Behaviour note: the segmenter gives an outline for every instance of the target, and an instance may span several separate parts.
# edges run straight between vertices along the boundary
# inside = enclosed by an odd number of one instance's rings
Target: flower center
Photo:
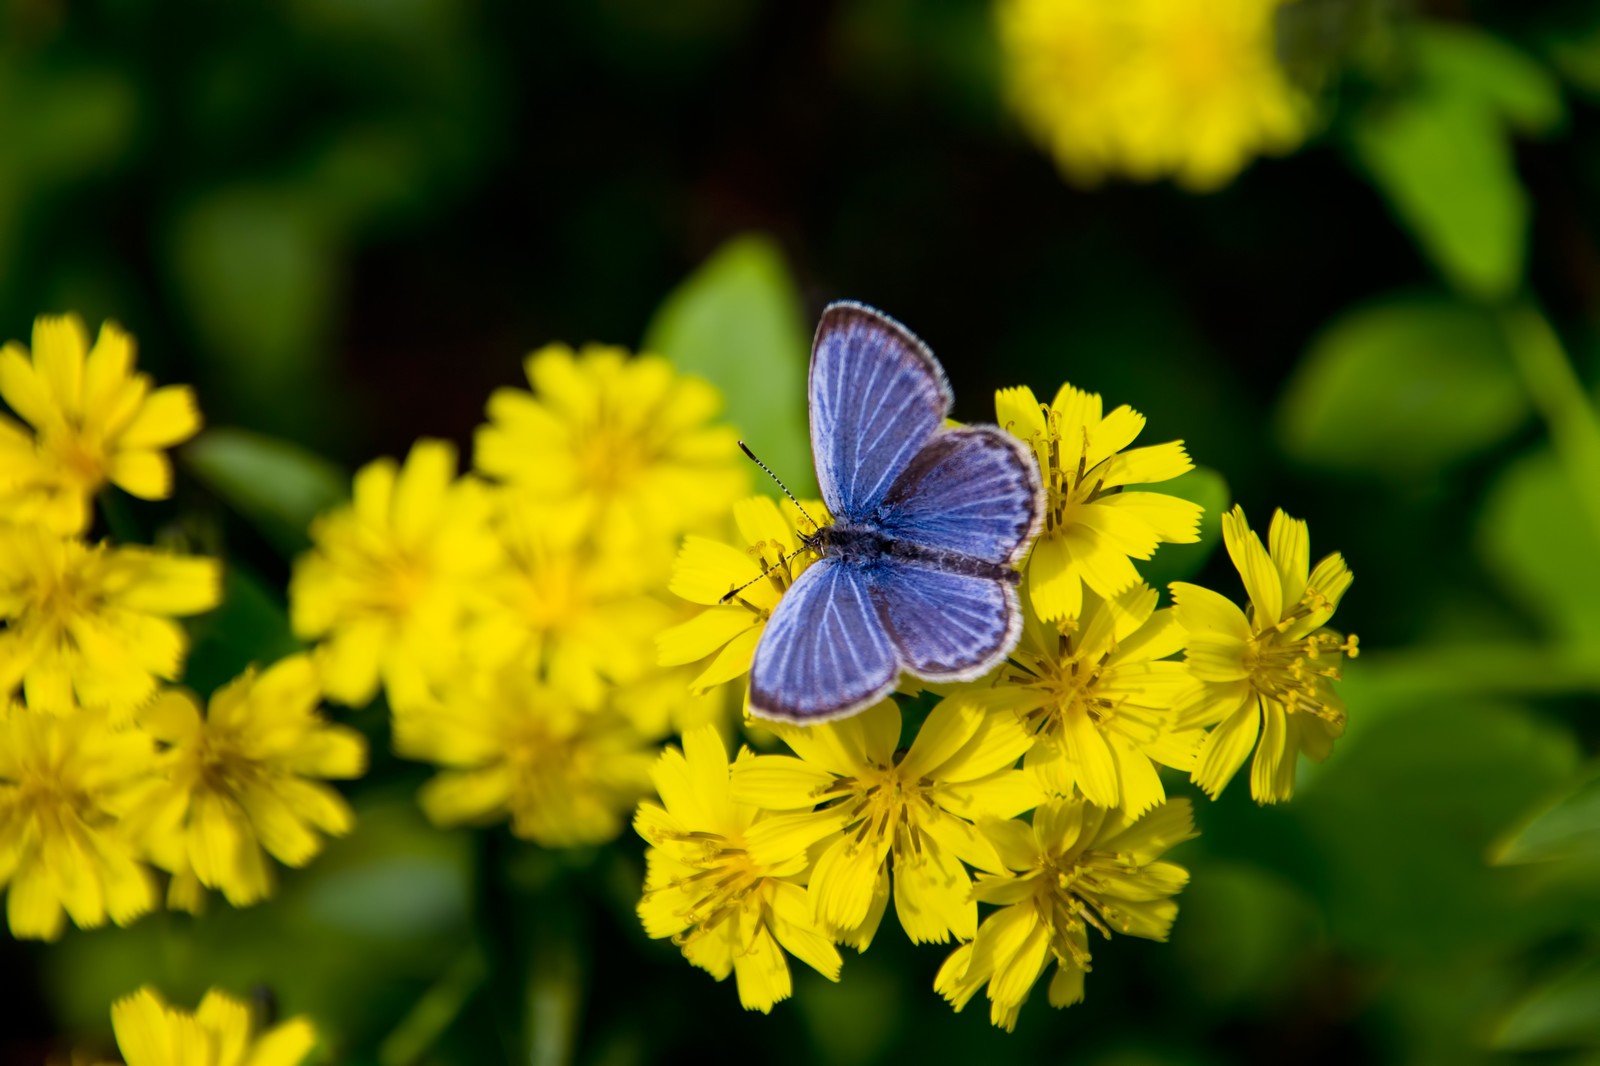
[[[1342,678],[1342,657],[1356,658],[1359,653],[1358,637],[1353,634],[1344,638],[1324,628],[1306,635],[1293,635],[1314,612],[1327,610],[1327,599],[1309,586],[1300,601],[1286,617],[1274,625],[1255,634],[1245,652],[1243,664],[1250,675],[1250,682],[1258,693],[1283,705],[1287,712],[1310,714],[1333,723],[1343,723],[1345,711],[1333,696],[1331,683]]]
[[[753,861],[740,842],[715,833],[689,832],[675,837],[686,843],[698,843],[702,849],[701,857],[686,860],[697,868],[696,872],[671,882],[667,888],[684,892],[692,902],[677,914],[689,928],[673,938],[673,942],[681,947],[711,931],[724,921],[734,918],[743,907],[748,896],[762,887],[764,872]]]
[[[1046,440],[1048,461],[1042,473],[1047,495],[1046,532],[1074,524],[1079,508],[1109,493],[1103,489],[1103,479],[1109,458],[1090,467],[1087,462],[1090,445],[1088,428],[1080,426],[1075,440],[1068,440],[1062,430],[1059,413],[1047,404],[1039,404],[1047,423]]]

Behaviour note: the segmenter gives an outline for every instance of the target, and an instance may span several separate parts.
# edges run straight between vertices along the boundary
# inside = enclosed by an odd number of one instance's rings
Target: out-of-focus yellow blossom
[[[1047,793],[1070,798],[1077,791],[1099,807],[1122,807],[1135,816],[1166,799],[1156,763],[1189,771],[1204,732],[1197,727],[1178,728],[1178,711],[1195,685],[1184,663],[1163,660],[1181,651],[1185,634],[1171,609],[1156,611],[1157,591],[1141,583],[1105,601],[1091,594],[1075,624],[1044,622],[1023,595],[1023,635],[1008,660],[983,689],[970,690],[970,696],[999,713],[1008,710],[1022,716],[1036,736],[1024,762]]]
[[[974,940],[955,949],[935,979],[935,989],[959,1011],[987,984],[992,1024],[1010,1031],[1033,985],[1053,960],[1058,969],[1048,988],[1051,1005],[1062,1008],[1083,1000],[1084,976],[1090,969],[1089,927],[1109,938],[1112,931],[1164,941],[1178,910],[1172,897],[1188,882],[1185,868],[1159,859],[1169,848],[1194,837],[1192,810],[1186,798],[1167,802],[1132,823],[1121,810],[1106,811],[1079,799],[1057,799],[1038,806],[1031,825],[1016,820],[988,824],[984,827],[1012,874],[979,876],[973,889],[976,899],[1001,906],[985,919]]]
[[[731,693],[722,689],[692,690],[689,684],[698,672],[696,667],[657,668],[637,680],[615,686],[609,704],[630,721],[642,736],[656,741],[671,735],[681,735],[701,725],[712,725],[726,738],[731,734],[739,708]]]
[[[149,737],[134,729],[113,730],[105,713],[87,710],[65,717],[37,714],[13,704],[0,705],[0,887],[9,883],[7,907],[10,930],[18,938],[54,940],[62,933],[67,915],[81,928],[101,926],[108,919],[125,926],[152,908],[155,894],[150,873],[138,859],[135,845],[119,821],[134,792],[152,771],[156,752]]]
[[[38,522],[60,534],[80,533],[88,526],[93,496],[109,482],[142,499],[162,499],[171,493],[172,471],[165,450],[195,435],[202,422],[190,387],[170,386],[152,390],[149,376],[134,372],[134,339],[111,322],[104,323],[91,351],[85,326],[77,315],[39,317],[34,322],[32,354],[13,341],[0,350],[0,397],[28,426],[0,414],[0,512],[10,523]]]
[[[711,422],[722,406],[717,389],[699,378],[679,374],[665,358],[646,354],[631,359],[624,349],[588,344],[578,353],[557,343],[529,355],[524,367],[534,392],[502,387],[491,396],[488,406],[489,423],[479,428],[475,442],[475,468],[525,492],[541,503],[571,508],[600,539],[634,550],[719,517],[749,486],[734,430]]]
[[[321,695],[316,670],[307,656],[296,654],[259,673],[252,669],[216,692],[205,715],[189,693],[170,689],[139,713],[140,726],[165,748],[158,757],[158,775],[127,814],[127,824],[145,843],[154,861],[174,875],[168,902],[191,910],[199,902],[198,886],[220,890],[234,907],[252,905],[270,894],[273,880],[266,852],[293,868],[305,865],[321,851],[324,835],[343,836],[354,827],[354,816],[340,794],[317,780],[359,778],[366,766],[366,740],[355,730],[326,722],[316,710]]]
[[[1040,404],[1027,386],[1000,390],[996,396],[997,422],[1031,447],[1039,464],[1047,494],[1046,522],[1026,565],[1027,588],[1040,618],[1055,621],[1080,615],[1084,584],[1106,601],[1137,584],[1141,579],[1130,559],[1149,559],[1159,544],[1197,542],[1201,505],[1162,493],[1128,490],[1126,486],[1161,483],[1192,469],[1193,465],[1179,440],[1127,450],[1145,426],[1145,417],[1124,404],[1104,416],[1101,396],[1063,385],[1049,406]]]
[[[655,666],[654,639],[673,619],[672,608],[650,593],[666,576],[631,553],[601,551],[586,531],[511,492],[501,491],[495,529],[506,558],[506,567],[485,581],[479,612],[467,628],[466,649],[475,665],[491,670],[510,665],[543,678],[587,707],[597,706],[611,683],[637,680]]]
[[[1001,0],[997,10],[1010,101],[1034,139],[1053,154],[1066,179],[1090,187],[1112,173],[1147,181],[1169,176],[1196,192],[1217,189],[1232,179],[1255,155],[1292,150],[1306,137],[1313,115],[1309,99],[1288,78],[1276,55],[1276,16],[1284,0],[1118,0]]]
[[[649,790],[649,774],[656,752],[624,717],[607,708],[585,709],[564,692],[541,683],[516,666],[495,673],[470,673],[435,701],[395,712],[395,748],[402,756],[434,763],[447,768],[425,785],[419,798],[426,816],[439,825],[485,824],[510,815],[512,833],[548,847],[567,847],[603,843],[615,837],[625,825],[626,815]]]
[[[658,640],[659,660],[663,665],[688,664],[716,655],[690,684],[700,692],[747,674],[762,630],[781,596],[817,555],[800,549],[800,536],[815,533],[815,529],[788,500],[781,507],[768,497],[760,496],[740,501],[732,507],[742,547],[695,535],[686,536],[668,588],[681,598],[708,608],[662,634]],[[805,501],[805,511],[819,522],[827,523],[826,510],[819,501]],[[723,603],[724,595],[741,588],[737,595]]]
[[[207,611],[220,602],[221,569],[217,560],[173,555],[142,548],[89,544],[74,538],[60,538],[37,526],[0,526],[0,667],[0,698],[20,686],[30,710],[66,714],[80,706],[108,710],[121,720],[154,695],[158,680],[178,678],[188,643],[183,627],[171,619]]]
[[[312,550],[297,560],[289,587],[291,622],[300,639],[324,641],[318,650],[326,696],[344,704],[361,705],[373,699],[380,681],[396,709],[426,701],[436,686],[453,676],[461,662],[465,620],[474,604],[483,600],[489,577],[502,566],[502,552],[490,521],[494,493],[471,476],[456,479],[456,450],[445,441],[419,440],[402,466],[387,458],[366,465],[355,475],[352,504],[318,517],[311,526]]]
[[[638,908],[646,933],[653,938],[671,937],[691,963],[711,973],[719,982],[734,972],[742,1005],[765,1012],[792,993],[791,977],[784,949],[831,979],[837,981],[842,959],[825,933],[814,925],[802,883],[810,863],[804,848],[773,862],[755,860],[748,845],[749,835],[775,816],[731,798],[727,752],[714,729],[706,726],[684,734],[682,751],[668,747],[657,761],[651,776],[664,805],[641,803],[634,829],[649,842],[645,891]],[[745,749],[740,752],[736,766],[754,757]]]
[[[153,988],[147,986],[115,1003],[112,1008],[113,1029],[126,1066],[301,1066],[317,1042],[314,1026],[304,1018],[293,1018],[256,1035],[249,1005],[214,989],[208,992],[194,1013],[168,1006]]]
[[[818,858],[808,886],[813,919],[836,939],[864,950],[873,938],[890,894],[890,855],[896,914],[913,942],[945,942],[952,936],[970,940],[977,930],[976,908],[964,864],[1000,873],[1000,856],[970,820],[1011,818],[1033,806],[1041,796],[1031,777],[1012,768],[1031,742],[1028,733],[1010,712],[989,713],[960,697],[942,701],[927,717],[908,751],[897,757],[903,719],[895,703],[886,700],[851,718],[805,728],[776,722],[769,725],[800,757],[765,755],[737,763],[732,770],[734,802],[794,813],[754,826],[745,836],[755,861],[776,861],[832,836]]]
[[[1183,712],[1190,723],[1215,726],[1203,741],[1192,778],[1215,798],[1255,748],[1251,777],[1252,796],[1261,804],[1292,798],[1299,753],[1322,762],[1345,727],[1345,707],[1331,685],[1339,679],[1343,655],[1356,656],[1358,640],[1324,628],[1354,577],[1339,553],[1329,554],[1310,570],[1307,524],[1276,510],[1269,532],[1270,553],[1251,529],[1240,506],[1222,518],[1224,541],[1251,599],[1248,614],[1215,592],[1185,582],[1171,585],[1179,621],[1187,632],[1186,663],[1201,685]]]

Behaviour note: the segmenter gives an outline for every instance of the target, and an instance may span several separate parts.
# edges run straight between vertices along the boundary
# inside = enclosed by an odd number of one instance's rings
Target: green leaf
[[[1381,188],[1404,226],[1450,282],[1472,296],[1489,299],[1507,296],[1519,285],[1524,266],[1529,207],[1499,118],[1480,101],[1468,96],[1422,94],[1369,109],[1359,117],[1352,143],[1362,163]]]
[[[1524,269],[1529,211],[1526,194],[1517,175],[1507,127],[1543,134],[1561,124],[1563,109],[1558,86],[1544,67],[1494,38],[1463,26],[1422,25],[1413,32],[1417,78],[1409,94],[1377,101],[1358,114],[1352,129],[1352,147],[1403,223],[1445,276],[1465,293],[1484,299],[1504,298],[1519,286]]]
[[[223,599],[218,608],[191,623],[194,641],[184,675],[185,684],[204,696],[226,683],[252,664],[267,665],[302,648],[293,636],[282,597],[269,590],[259,578],[238,564],[229,564],[224,571]]]
[[[1591,564],[1600,548],[1577,501],[1575,488],[1565,469],[1549,449],[1541,449],[1505,467],[1490,490],[1480,518],[1476,544],[1486,564],[1507,591],[1567,643],[1574,654],[1584,654],[1592,661],[1600,651],[1600,569]]]
[[[1551,73],[1535,60],[1496,37],[1463,24],[1449,23],[1425,23],[1418,27],[1415,42],[1420,70],[1425,84],[1472,99],[1501,116],[1515,128],[1532,134],[1550,133],[1562,123],[1565,111],[1559,85]]]
[[[1503,841],[1494,851],[1494,862],[1504,865],[1576,859],[1592,861],[1600,859],[1600,773],[1593,773],[1583,782],[1537,812]]]
[[[235,428],[211,428],[181,450],[181,457],[192,473],[249,520],[284,554],[299,552],[309,544],[307,529],[312,518],[348,497],[349,476],[337,466],[314,453],[283,440]]]
[[[1162,544],[1150,561],[1137,564],[1146,582],[1157,589],[1164,589],[1169,582],[1190,579],[1202,570],[1221,538],[1220,516],[1231,506],[1231,492],[1225,479],[1217,470],[1203,466],[1197,466],[1190,471],[1170,481],[1151,486],[1149,490],[1163,493],[1198,503],[1205,508],[1200,525],[1200,541],[1190,544]]]
[[[1591,960],[1559,977],[1534,989],[1504,1017],[1493,1036],[1492,1043],[1496,1048],[1515,1051],[1529,1051],[1576,1047],[1595,1047],[1600,1045],[1600,960]]]
[[[643,348],[670,357],[682,371],[702,376],[723,390],[729,419],[741,430],[752,449],[800,498],[816,495],[807,428],[805,390],[810,337],[797,290],[775,243],[764,236],[746,235],[728,242],[665,299],[646,331]]]
[[[1392,298],[1345,313],[1316,338],[1287,385],[1277,411],[1278,437],[1293,456],[1309,464],[1336,470],[1406,476],[1435,472],[1503,440],[1523,424],[1530,407],[1494,319],[1487,313],[1445,298]]]
[[[1525,871],[1492,867],[1484,860],[1499,832],[1529,806],[1571,777],[1578,762],[1578,746],[1570,730],[1522,707],[1422,697],[1404,709],[1393,709],[1367,728],[1355,743],[1338,745],[1313,785],[1297,795],[1286,815],[1299,821],[1318,849],[1330,932],[1345,949],[1399,963],[1432,965],[1464,957],[1476,957],[1553,932],[1571,921],[1567,912],[1526,905]],[[1351,702],[1352,719],[1363,709]]]

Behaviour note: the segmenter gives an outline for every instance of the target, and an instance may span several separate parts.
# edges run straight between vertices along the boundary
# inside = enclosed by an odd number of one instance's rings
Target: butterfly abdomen
[[[817,542],[822,554],[836,558],[843,564],[863,569],[870,569],[895,561],[952,574],[1002,580],[1014,585],[1020,581],[1020,573],[1012,566],[996,563],[953,551],[920,545],[891,536],[871,526],[837,523],[818,532]]]

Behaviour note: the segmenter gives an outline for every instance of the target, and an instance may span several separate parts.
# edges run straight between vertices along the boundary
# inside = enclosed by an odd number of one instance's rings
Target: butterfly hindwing
[[[867,573],[826,556],[803,571],[779,601],[759,641],[751,668],[749,698],[751,710],[763,716],[800,723],[822,721],[851,714],[879,700],[895,687],[900,668],[899,659],[870,594]]]
[[[1031,456],[1019,441],[995,427],[975,426],[946,430],[935,435],[911,460],[879,504],[876,514],[878,525],[887,534],[914,544],[996,564],[1013,565],[1026,552],[1042,520],[1043,503],[1038,470]]]
[[[834,303],[824,311],[815,337],[809,379],[810,426],[816,473],[824,501],[835,518],[858,519],[868,516],[947,416],[952,400],[942,369],[923,343],[895,320],[856,303]]]
[[[897,560],[888,565],[886,579],[873,584],[872,597],[904,668],[916,675],[930,681],[971,680],[987,672],[1011,650],[1020,634],[1021,618],[1016,591],[1003,579],[938,570]]]

